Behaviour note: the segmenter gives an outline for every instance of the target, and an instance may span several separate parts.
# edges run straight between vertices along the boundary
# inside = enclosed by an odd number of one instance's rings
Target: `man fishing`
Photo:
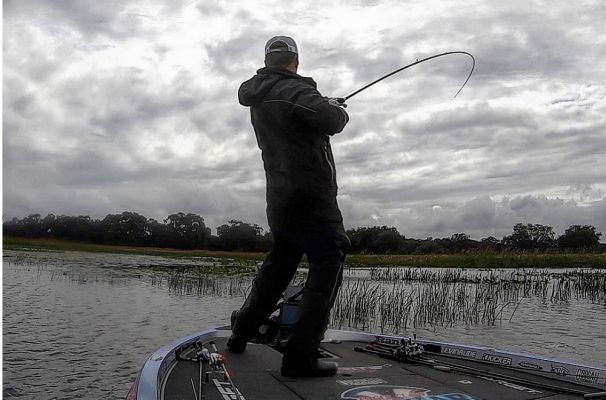
[[[297,45],[291,37],[277,36],[270,39],[265,46],[265,67],[258,70],[256,75],[241,85],[238,94],[240,103],[250,108],[251,120],[262,155],[266,177],[267,218],[274,242],[253,283],[250,293],[239,312],[227,345],[232,352],[244,352],[248,340],[255,336],[261,324],[265,322],[295,274],[303,255],[307,255],[309,271],[299,308],[299,316],[283,356],[281,370],[282,376],[330,376],[336,373],[338,365],[332,362],[319,361],[317,357],[318,346],[328,325],[329,315],[342,280],[345,251],[350,244],[344,230],[342,216],[337,204],[337,187],[335,166],[330,144],[330,136],[342,131],[349,119],[343,104],[336,99],[324,97],[317,90],[314,80],[297,74],[299,62]]]

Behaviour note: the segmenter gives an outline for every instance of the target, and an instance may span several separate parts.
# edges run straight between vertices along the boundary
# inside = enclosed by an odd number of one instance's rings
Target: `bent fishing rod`
[[[423,59],[419,60],[418,59],[414,62],[403,67],[397,69],[381,77],[346,96],[342,98],[337,99],[338,102],[343,103],[352,97],[374,85],[398,73],[416,65],[430,60],[436,58],[449,55],[456,54],[462,54],[470,57],[472,61],[472,66],[467,78],[463,84],[453,97],[456,98],[457,96],[465,86],[469,80],[474,70],[475,66],[475,59],[472,54],[464,51],[450,51],[427,57]]]

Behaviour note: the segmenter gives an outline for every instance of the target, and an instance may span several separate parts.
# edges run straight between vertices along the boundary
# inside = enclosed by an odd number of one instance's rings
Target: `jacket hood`
[[[270,67],[266,67],[258,70],[256,75],[242,84],[239,89],[238,96],[240,104],[247,106],[256,106],[264,100],[267,94],[274,86],[278,82],[284,79],[302,79],[308,81],[315,87],[315,82],[310,78],[305,78],[295,73],[285,70]]]

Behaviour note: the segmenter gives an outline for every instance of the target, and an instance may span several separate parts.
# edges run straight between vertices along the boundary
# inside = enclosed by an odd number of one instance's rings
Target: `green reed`
[[[522,302],[537,298],[542,304],[569,303],[572,298],[588,300],[593,303],[606,305],[606,272],[582,269],[562,273],[545,270],[488,270],[397,268],[381,268],[368,270],[368,279],[359,276],[345,281],[333,309],[331,321],[333,327],[378,330],[383,333],[398,333],[410,328],[423,327],[446,327],[458,324],[473,325],[494,325],[513,320]]]

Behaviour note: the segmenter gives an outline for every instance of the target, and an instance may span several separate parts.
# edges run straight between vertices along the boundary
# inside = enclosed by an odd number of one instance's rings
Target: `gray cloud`
[[[19,21],[28,20],[34,20],[51,35],[59,35],[66,34],[71,30],[90,38],[94,38],[99,36],[120,39],[134,36],[142,30],[141,19],[146,16],[136,12],[136,7],[131,6],[128,1],[114,0],[109,0],[101,2],[85,2],[77,0],[64,0],[49,2],[37,0],[11,0],[3,2],[5,17]]]
[[[400,2],[335,3],[321,10],[259,5],[259,10],[242,3],[176,1],[150,2],[24,1],[4,1],[3,218],[21,217],[31,212],[100,216],[129,209],[157,219],[176,211],[199,212],[213,228],[234,217],[265,226],[264,173],[247,110],[236,103],[237,86],[262,66],[264,42],[274,34],[292,34],[302,48],[300,73],[314,77],[323,95],[343,95],[415,59],[450,50],[468,50],[478,59],[474,76],[457,99],[451,99],[469,71],[469,60],[461,56],[444,57],[418,66],[381,83],[349,101],[350,122],[345,131],[332,139],[340,182],[340,200],[347,226],[392,225],[409,237],[446,236],[463,231],[477,238],[489,235],[503,237],[517,221],[552,225],[560,233],[570,224],[591,224],[606,232],[604,155],[606,151],[605,29],[606,11],[598,1],[579,4],[519,2],[496,5],[480,2],[426,11],[426,5],[408,4],[405,13]],[[353,12],[368,16],[368,23],[335,17]],[[227,27],[224,32],[198,34],[198,27]],[[170,35],[185,25],[188,33],[177,39]],[[400,15],[402,22],[390,22],[390,15]]]

